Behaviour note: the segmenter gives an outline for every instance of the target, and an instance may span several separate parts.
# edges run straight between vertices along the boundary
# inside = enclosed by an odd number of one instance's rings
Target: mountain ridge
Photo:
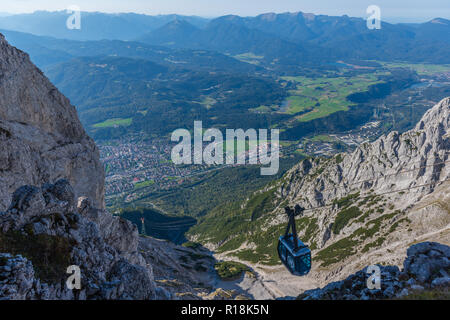
[[[179,47],[192,48],[201,46],[227,53],[240,54],[250,52],[264,56],[268,65],[277,58],[283,59],[292,64],[298,63],[307,64],[319,56],[322,63],[344,58],[373,59],[382,56],[389,60],[403,60],[448,63],[445,53],[449,51],[450,39],[447,25],[425,23],[412,27],[405,25],[382,22],[381,30],[368,30],[365,19],[345,16],[332,16],[299,13],[269,14],[252,17],[242,17],[234,15],[219,17],[210,21],[205,27],[193,33],[188,37],[178,37],[179,42],[165,40],[163,35],[150,37],[143,36],[139,39],[144,42],[168,43],[172,46]],[[424,51],[418,48],[422,46],[432,47],[433,50]],[[229,37],[235,34],[240,34],[239,38],[229,41]],[[245,38],[245,47],[238,42]],[[295,57],[298,52],[302,53],[301,57]],[[171,40],[175,38],[172,33]],[[224,28],[229,32],[223,32]]]
[[[97,207],[104,208],[104,178],[103,167],[99,160],[99,151],[91,138],[87,136],[79,120],[75,107],[71,105],[69,100],[56,89],[37,67],[32,64],[27,54],[9,45],[0,33],[0,71],[2,76],[0,80],[0,112],[2,132],[1,144],[3,150],[0,158],[1,168],[0,209],[6,209],[10,201],[10,194],[22,185],[33,184],[39,184],[63,177],[69,179],[78,194],[90,196]]]
[[[45,11],[38,11],[30,14],[17,14],[4,17],[0,17],[0,29],[9,29],[44,36],[53,36],[60,39],[85,40],[98,40],[109,39],[130,40],[138,35],[158,28],[170,21],[181,18],[201,27],[208,21],[208,19],[192,16],[182,16],[174,14],[153,16],[143,14],[129,13],[121,13],[113,14],[98,12],[81,12],[82,22],[82,26],[81,30],[70,30],[66,28],[66,21],[71,15],[65,11],[57,11],[53,12]]]

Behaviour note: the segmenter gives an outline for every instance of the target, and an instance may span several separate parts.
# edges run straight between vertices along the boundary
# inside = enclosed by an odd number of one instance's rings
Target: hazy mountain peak
[[[198,28],[193,25],[182,18],[176,17],[173,21],[169,22],[165,25],[158,29],[156,32],[160,32],[162,30],[169,29],[173,30],[177,30],[177,29],[185,31],[189,29],[192,30],[197,30]]]
[[[432,20],[431,19],[430,23],[437,24],[450,25],[450,21],[446,19],[440,18],[436,18]]]
[[[267,13],[259,15],[259,17],[263,20],[272,21],[276,20],[277,16],[277,14],[273,12],[269,13]]]
[[[316,15],[312,13],[302,13],[303,17],[307,20],[310,20],[311,21],[315,19]]]
[[[180,42],[189,41],[190,37],[195,33],[201,30],[183,19],[178,18],[171,21],[159,28],[137,39],[141,41],[148,43],[169,46],[174,45]]]

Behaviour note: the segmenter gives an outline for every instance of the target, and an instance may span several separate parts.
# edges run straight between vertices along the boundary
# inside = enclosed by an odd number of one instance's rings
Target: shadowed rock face
[[[94,142],[85,132],[78,118],[75,107],[70,104],[69,100],[56,89],[37,67],[32,64],[27,54],[9,45],[0,33],[0,210],[5,210],[10,202],[12,193],[22,185],[38,185],[64,178],[69,180],[77,196],[87,196],[92,200],[94,207],[104,208],[104,171],[99,159],[99,152]]]

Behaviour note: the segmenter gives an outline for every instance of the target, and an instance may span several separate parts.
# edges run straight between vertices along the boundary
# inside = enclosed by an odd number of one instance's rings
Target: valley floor
[[[233,285],[240,288],[252,296],[253,299],[260,300],[296,297],[302,292],[319,287],[319,283],[312,274],[304,277],[297,277],[292,275],[282,266],[270,266],[252,265],[245,261],[240,261],[234,257],[231,259],[222,253],[214,255],[217,260],[228,260],[237,261],[249,265],[254,273],[253,278],[247,274],[240,279],[234,282]]]

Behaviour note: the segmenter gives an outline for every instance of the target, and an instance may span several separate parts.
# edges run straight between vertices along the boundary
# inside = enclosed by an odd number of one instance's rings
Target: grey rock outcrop
[[[8,297],[13,297],[17,299],[23,300],[27,298],[27,295],[33,286],[35,273],[31,262],[19,255],[14,257],[10,254],[0,254],[0,300],[5,299]]]
[[[104,169],[99,160],[99,152],[93,140],[87,136],[78,118],[76,110],[70,103],[31,62],[27,54],[9,45],[0,33],[0,299],[131,299],[136,300],[174,298],[178,299],[199,298],[194,286],[200,282],[195,273],[179,265],[177,247],[166,250],[152,248],[159,242],[152,239],[140,239],[136,225],[128,221],[112,215],[104,209]],[[68,266],[79,266],[81,273],[81,290],[70,290],[65,282],[70,275],[67,271]],[[170,289],[171,280],[180,276],[186,284],[181,290],[168,290],[162,285],[167,282]],[[156,275],[153,274],[153,265],[172,256],[174,269],[167,270],[166,264],[156,267]],[[203,276],[209,271],[196,260],[195,265]],[[162,287],[157,287],[155,277],[159,280]],[[197,257],[193,251],[188,253]]]
[[[425,242],[410,247],[407,251],[407,257],[404,262],[404,272],[416,280],[420,283],[430,283],[439,278],[437,277],[447,277],[447,280],[450,280],[448,274],[450,271],[450,247],[442,244]]]
[[[18,188],[24,185],[40,185],[64,178],[69,180],[77,196],[86,196],[92,199],[94,207],[104,208],[104,172],[103,167],[99,160],[99,152],[94,142],[85,132],[78,118],[75,107],[50,82],[37,67],[32,64],[27,54],[9,45],[0,33],[0,210],[6,210],[11,200],[11,194]]]
[[[9,45],[0,33],[0,299],[150,299],[173,297],[168,291],[157,287],[154,279],[151,254],[142,255],[137,227],[128,221],[112,215],[104,209],[104,169],[99,160],[99,152],[93,140],[87,136],[78,118],[76,110],[70,103],[31,62],[27,54]],[[71,274],[66,274],[68,266],[78,266],[81,270],[81,290],[70,290],[65,282]],[[152,248],[150,244],[145,247],[149,252]]]
[[[151,266],[146,264],[137,251],[139,238],[136,225],[103,211],[84,206],[79,208],[82,213],[77,212],[75,205],[75,193],[67,180],[59,180],[54,185],[46,184],[40,188],[29,186],[20,187],[14,194],[8,211],[0,213],[0,236],[11,240],[11,243],[0,243],[0,252],[6,248],[14,252],[0,255],[0,298],[6,299],[156,299],[156,291]],[[81,289],[72,291],[64,284],[68,277],[65,270],[72,265],[80,266],[81,272]],[[100,230],[106,225],[112,229],[108,232]],[[117,232],[114,238],[109,232]],[[28,243],[38,241],[36,245]],[[79,203],[86,205],[86,200]],[[50,269],[52,276],[47,276]],[[55,243],[55,247],[47,247]]]
[[[304,292],[298,298],[302,300],[318,300],[322,299],[339,300],[360,300],[404,298],[410,294],[420,292],[426,290],[438,290],[449,299],[450,295],[450,278],[447,276],[450,268],[450,247],[442,244],[429,242],[425,242],[411,246],[407,251],[407,257],[404,262],[404,267],[401,272],[397,266],[379,266],[381,271],[380,278],[380,289],[369,289],[367,285],[367,281],[370,275],[367,272],[367,267],[360,271],[347,277],[345,280],[331,283],[321,289],[320,288]]]
[[[101,209],[95,209],[89,199],[85,197],[80,197],[78,200],[78,209],[81,215],[93,222],[98,226],[101,236],[107,244],[114,248],[116,251],[127,259],[137,263],[144,264],[142,257],[138,254],[139,234],[136,226],[124,219],[120,219],[112,215],[108,211]]]

